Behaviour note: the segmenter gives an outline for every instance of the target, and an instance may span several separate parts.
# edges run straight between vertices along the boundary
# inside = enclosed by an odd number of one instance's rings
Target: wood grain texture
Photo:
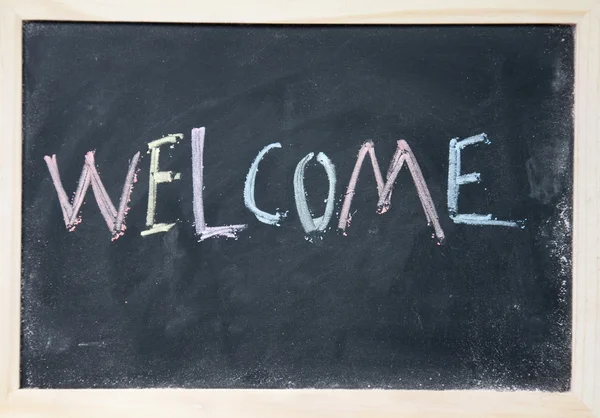
[[[107,0],[0,0],[0,124],[3,133],[0,160],[0,216],[5,220],[0,255],[0,415],[11,417],[37,416],[58,417],[103,417],[107,416],[188,417],[330,417],[482,417],[600,417],[600,288],[598,284],[600,264],[600,183],[599,162],[600,117],[600,6],[597,0],[424,0],[349,0],[343,1],[301,0],[222,1],[160,0],[135,1]],[[573,377],[571,394],[554,394],[530,392],[444,392],[289,390],[285,391],[223,390],[146,390],[94,391],[18,390],[20,313],[20,289],[21,81],[21,19],[62,20],[195,22],[334,23],[577,23],[574,245]]]
[[[368,0],[263,0],[246,2],[233,0],[212,2],[183,0],[173,0],[166,3],[162,0],[134,1],[108,0],[82,1],[78,0],[4,0],[12,3],[20,16],[27,20],[79,20],[193,22],[297,23],[436,23],[440,24],[457,23],[576,23],[593,5],[596,0],[444,0]]]
[[[589,411],[577,398],[569,394],[553,394],[534,392],[448,391],[442,392],[366,390],[193,390],[174,389],[170,390],[21,390],[12,396],[12,403],[0,412],[11,418],[37,416],[68,418],[80,418],[84,410],[86,418],[115,417],[138,417],[227,418],[231,417],[264,418],[334,417],[355,418],[425,418],[430,417],[471,418],[490,417],[591,418]]]
[[[572,390],[598,416],[600,416],[600,290],[599,284],[600,254],[599,230],[600,224],[600,172],[598,168],[600,148],[598,144],[600,133],[600,4],[597,4],[577,26],[576,39],[575,135],[574,240],[573,339],[573,357]]]
[[[2,128],[0,163],[0,219],[3,219],[0,253],[0,400],[6,397],[9,392],[18,389],[19,381],[20,301],[20,248],[21,226],[21,67],[21,21],[13,11],[1,3],[0,14],[0,124]]]

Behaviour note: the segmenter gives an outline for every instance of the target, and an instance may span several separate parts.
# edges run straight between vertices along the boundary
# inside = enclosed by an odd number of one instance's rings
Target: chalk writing
[[[214,227],[209,227],[205,221],[203,197],[204,179],[203,175],[204,171],[204,151],[205,127],[192,129],[191,137],[192,147],[193,196],[193,211],[195,219],[195,229],[200,241],[213,237],[217,237],[221,236],[229,238],[237,238],[238,232],[246,228],[248,225],[230,225]]]
[[[412,177],[428,223],[433,226],[435,234],[441,243],[444,239],[444,233],[440,225],[437,213],[426,183],[415,157],[405,140],[398,140],[396,151],[389,166],[385,183],[375,154],[374,143],[370,141],[364,143],[359,152],[357,160],[348,185],[338,223],[338,229],[345,233],[348,223],[351,204],[362,165],[367,152],[370,157],[377,185],[377,190],[379,198],[377,205],[377,213],[382,214],[387,212],[391,205],[391,197],[395,181],[401,169],[406,161]]]
[[[85,156],[85,161],[74,197],[70,202],[61,181],[57,162],[56,155],[44,157],[60,202],[65,224],[69,231],[73,231],[81,221],[79,212],[88,188],[91,185],[98,206],[112,235],[113,240],[123,235],[126,228],[125,221],[128,210],[128,205],[133,186],[140,153],[136,153],[131,160],[123,188],[118,211],[113,204],[101,180],[96,168],[93,151],[89,151]]]
[[[295,171],[293,183],[294,183],[294,193],[297,210],[301,223],[306,233],[317,231],[324,231],[329,223],[334,211],[334,203],[336,183],[336,175],[335,166],[325,154],[320,152],[317,156],[317,160],[324,168],[328,177],[329,187],[325,210],[323,215],[313,219],[308,206],[304,184],[304,176],[306,165],[313,157],[314,153],[311,152],[298,163]]]
[[[446,238],[427,184],[414,154],[406,141],[398,139],[396,148],[384,180],[375,152],[375,147],[372,141],[365,142],[360,149],[344,195],[337,226],[344,236],[352,221],[351,206],[360,173],[365,157],[369,155],[376,183],[378,198],[375,213],[384,214],[390,210],[392,194],[397,178],[405,163],[412,178],[428,225],[432,226],[439,245]],[[94,151],[86,153],[83,169],[73,199],[69,200],[62,184],[55,155],[44,157],[58,196],[65,224],[69,231],[73,231],[81,221],[79,214],[87,190],[91,184],[98,205],[114,240],[123,235],[126,229],[125,220],[141,153],[136,153],[131,160],[123,188],[118,210],[113,205],[100,178],[94,162]],[[466,146],[491,143],[484,133],[461,140],[455,139],[450,140],[447,199],[448,215],[457,224],[516,227],[523,221],[498,220],[490,214],[463,214],[458,212],[458,202],[460,186],[481,182],[481,175],[477,172],[461,174],[461,152]],[[293,177],[294,199],[300,223],[306,233],[321,232],[325,231],[334,214],[337,179],[336,167],[326,154],[319,152],[316,158],[327,174],[329,188],[322,216],[314,217],[308,205],[305,177],[306,166],[315,157],[312,152],[301,159],[296,166]],[[195,232],[200,242],[213,237],[237,238],[240,232],[248,227],[245,223],[211,227],[207,225],[204,210],[204,161],[205,127],[191,130],[192,200]],[[170,171],[160,171],[159,160],[161,147],[165,145],[173,146],[183,139],[183,134],[173,134],[147,143],[150,155],[148,203],[146,218],[146,230],[140,232],[142,236],[166,232],[177,223],[155,223],[158,185],[181,179],[181,174]],[[288,212],[269,213],[258,208],[255,199],[256,179],[261,161],[270,150],[283,147],[277,142],[265,146],[252,161],[244,183],[243,198],[245,206],[261,223],[278,226],[286,217]]]
[[[276,212],[274,215],[261,210],[256,206],[255,197],[255,186],[258,169],[260,162],[269,150],[273,148],[281,148],[281,143],[274,143],[268,145],[261,150],[253,162],[247,175],[244,190],[244,201],[245,205],[255,216],[260,222],[267,224],[279,226],[281,219],[285,217],[287,213]]]
[[[184,137],[182,134],[174,134],[152,141],[148,145],[151,155],[149,181],[148,204],[146,223],[147,229],[141,232],[141,236],[145,236],[161,232],[166,232],[176,224],[174,223],[155,223],[155,215],[157,195],[157,188],[158,184],[171,182],[174,180],[180,180],[182,174],[169,171],[159,171],[159,165],[160,147],[164,145],[174,144]]]
[[[480,173],[476,172],[465,174],[461,174],[461,150],[470,145],[474,145],[480,143],[491,144],[486,134],[483,133],[460,141],[455,138],[450,141],[449,159],[448,182],[447,196],[449,217],[457,224],[482,225],[490,225],[512,227],[517,227],[519,223],[512,221],[498,220],[493,218],[491,214],[484,215],[480,214],[458,214],[458,206],[459,190],[460,186],[472,183],[478,183],[482,180]]]

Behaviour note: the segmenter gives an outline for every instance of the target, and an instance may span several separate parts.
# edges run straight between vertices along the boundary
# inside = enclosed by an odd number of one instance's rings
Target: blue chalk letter
[[[447,196],[449,216],[456,224],[483,225],[491,225],[513,227],[518,227],[518,222],[493,219],[491,214],[484,215],[480,214],[458,214],[458,208],[459,186],[471,183],[479,183],[481,179],[480,173],[475,172],[467,174],[461,174],[461,150],[470,145],[481,143],[490,144],[486,134],[481,134],[459,141],[455,138],[450,141],[449,158],[448,189]]]
[[[279,226],[280,220],[286,216],[286,213],[277,212],[273,214],[268,213],[261,210],[256,206],[255,197],[254,193],[255,189],[256,176],[260,162],[269,150],[273,148],[281,148],[281,143],[272,143],[263,148],[259,153],[253,162],[246,178],[244,190],[244,199],[245,205],[249,210],[253,212],[257,219],[262,223]]]

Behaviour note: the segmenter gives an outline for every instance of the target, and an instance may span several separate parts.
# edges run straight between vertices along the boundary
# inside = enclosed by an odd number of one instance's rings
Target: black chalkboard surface
[[[22,387],[59,388],[105,387],[274,388],[395,388],[428,389],[474,388],[568,390],[570,383],[571,234],[573,123],[573,34],[570,26],[318,26],[175,25],[29,22],[24,25],[22,323],[21,380]]]

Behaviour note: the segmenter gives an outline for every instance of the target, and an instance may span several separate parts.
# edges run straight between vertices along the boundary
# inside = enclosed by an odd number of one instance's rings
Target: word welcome
[[[385,214],[390,208],[395,181],[402,168],[406,165],[412,177],[427,223],[432,226],[439,244],[444,241],[444,234],[436,209],[416,158],[406,141],[399,140],[384,180],[375,152],[375,144],[371,141],[365,142],[361,147],[352,173],[347,186],[337,226],[344,236],[352,218],[350,212],[355,190],[365,157],[369,156],[377,186],[378,200],[375,211],[379,214]],[[136,178],[140,156],[140,151],[131,158],[120,198],[118,209],[114,205],[102,182],[94,161],[94,150],[86,153],[82,171],[73,198],[69,199],[63,187],[55,155],[44,157],[60,203],[66,228],[72,232],[81,221],[80,210],[90,185],[96,202],[115,241],[127,231],[125,221],[129,209],[128,205]],[[476,172],[461,174],[461,152],[465,147],[480,143],[491,144],[485,133],[458,141],[457,137],[450,141],[447,202],[449,216],[456,223],[460,224],[517,227],[518,222],[496,219],[490,214],[462,214],[458,212],[458,205],[460,186],[481,181],[481,174]],[[295,170],[293,181],[296,210],[305,233],[325,231],[333,216],[337,183],[335,166],[325,153],[319,152],[315,160],[323,167],[328,179],[329,187],[323,216],[313,217],[307,201],[304,179],[306,165],[315,157],[312,151],[298,162]],[[218,226],[208,226],[204,213],[203,191],[204,187],[204,157],[205,127],[192,129],[191,136],[193,188],[193,212],[195,220],[195,232],[200,241],[215,237],[236,238],[248,225],[238,224]],[[150,154],[148,205],[145,230],[141,232],[142,236],[166,232],[177,223],[156,222],[156,203],[160,184],[181,180],[181,174],[170,171],[159,171],[160,148],[167,145],[172,146],[183,139],[183,134],[173,134],[147,143]],[[279,226],[288,212],[269,213],[257,207],[255,199],[256,177],[261,161],[271,150],[282,147],[281,143],[273,143],[264,147],[253,161],[247,174],[243,194],[245,205],[259,221],[265,224]]]

